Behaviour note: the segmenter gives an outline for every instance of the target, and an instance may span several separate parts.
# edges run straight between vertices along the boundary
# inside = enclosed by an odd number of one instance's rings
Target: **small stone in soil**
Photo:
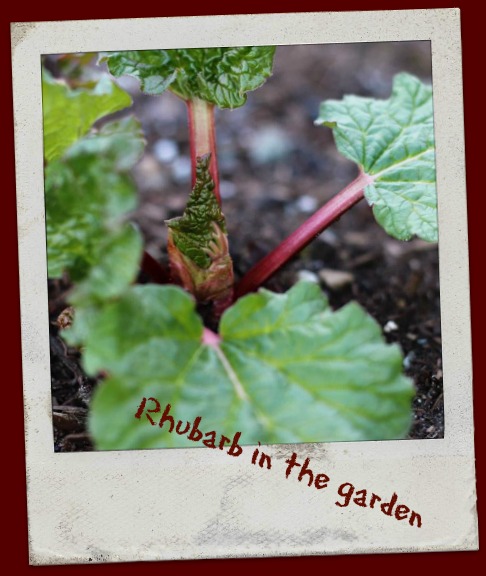
[[[403,365],[406,370],[410,369],[412,363],[415,358],[415,354],[412,350],[404,359],[403,361]]]
[[[248,139],[247,145],[249,154],[253,162],[259,165],[265,164],[281,160],[288,155],[292,148],[292,144],[287,135],[282,129],[272,126],[265,126],[252,134]]]
[[[369,246],[369,235],[361,232],[349,231],[344,234],[344,239],[346,243],[352,246],[360,248],[365,248]]]
[[[159,162],[165,164],[172,163],[179,154],[179,150],[177,144],[173,140],[165,139],[161,139],[156,141],[153,147],[153,153]]]
[[[330,289],[335,290],[340,290],[351,284],[354,280],[354,276],[352,273],[344,271],[329,269],[323,269],[319,271],[319,277]]]
[[[167,178],[162,171],[158,162],[152,155],[146,154],[134,168],[134,176],[141,187],[143,182],[143,189],[146,191],[157,191],[163,188],[167,183]]]
[[[311,213],[315,211],[318,205],[317,199],[309,195],[304,195],[299,197],[293,205],[293,206],[297,212],[306,213]]]
[[[399,328],[397,324],[393,320],[389,320],[385,325],[383,329],[383,330],[385,333],[389,333],[393,331],[395,331]]]
[[[306,281],[310,282],[319,283],[319,279],[317,275],[315,273],[308,270],[301,270],[296,273],[298,274],[297,275],[298,281]]]
[[[336,233],[329,229],[327,230],[326,230],[322,233],[316,238],[317,240],[330,245],[331,246],[337,246],[339,243],[339,239]]]

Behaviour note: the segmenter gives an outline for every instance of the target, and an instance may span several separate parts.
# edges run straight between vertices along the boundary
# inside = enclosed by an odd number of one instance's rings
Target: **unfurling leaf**
[[[136,419],[134,415],[143,396],[157,398],[163,406],[169,402],[178,418],[189,422],[201,415],[205,429],[229,433],[242,431],[241,444],[349,441],[403,438],[410,426],[413,386],[410,380],[402,375],[402,357],[398,346],[385,344],[379,325],[356,304],[350,304],[336,312],[331,311],[319,287],[310,283],[299,283],[285,294],[277,294],[264,290],[241,299],[222,316],[219,343],[205,344],[201,340],[203,326],[192,299],[176,286],[132,286],[119,298],[95,314],[83,308],[68,333],[72,341],[83,339],[85,346],[84,366],[91,375],[103,369],[110,375],[97,389],[91,405],[90,428],[98,449],[133,449],[195,446],[186,437],[152,426],[146,418]]]
[[[231,295],[233,283],[233,271],[232,262],[229,252],[224,215],[214,194],[214,182],[210,173],[210,154],[197,159],[196,174],[196,181],[183,216],[166,221],[169,228],[168,249],[173,280],[193,294],[199,302],[216,301],[222,300]]]
[[[402,73],[395,77],[392,94],[389,100],[379,100],[354,96],[346,96],[340,101],[331,100],[322,103],[317,123],[332,127],[338,149],[347,158],[357,163],[364,172],[373,178],[373,182],[366,187],[364,192],[377,220],[389,234],[399,239],[408,240],[415,234],[425,240],[434,242],[438,239],[434,133],[433,119],[432,88],[409,74]]]
[[[107,61],[109,70],[115,77],[130,75],[140,79],[142,91],[155,95],[169,89],[185,100],[199,98],[223,108],[234,108],[242,106],[246,101],[246,93],[260,87],[271,74],[275,47],[271,46],[257,46],[255,47],[202,48],[163,50],[153,50],[103,53],[101,61]]]

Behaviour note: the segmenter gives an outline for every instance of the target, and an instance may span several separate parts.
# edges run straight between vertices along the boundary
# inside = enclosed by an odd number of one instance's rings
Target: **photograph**
[[[444,426],[431,42],[403,41],[53,54],[42,57],[44,160],[54,450],[60,452],[206,446],[236,455],[240,445],[443,438]]]

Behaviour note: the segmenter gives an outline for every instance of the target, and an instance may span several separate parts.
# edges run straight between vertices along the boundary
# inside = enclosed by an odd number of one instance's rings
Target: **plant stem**
[[[219,346],[219,345],[221,341],[221,337],[216,333],[206,327],[204,327],[201,339],[202,343],[208,346],[215,347]]]
[[[140,266],[144,273],[148,275],[151,278],[153,282],[160,284],[165,284],[170,282],[170,275],[169,270],[164,267],[151,256],[148,252],[144,251],[142,259]]]
[[[209,170],[215,184],[214,193],[221,206],[221,200],[219,188],[219,179],[217,163],[216,145],[214,115],[214,105],[198,98],[187,101],[190,138],[192,170],[192,185],[194,186],[196,179],[196,158],[211,153],[211,158]]]
[[[330,200],[289,236],[275,249],[254,266],[250,270],[241,280],[235,288],[235,300],[250,292],[255,291],[290,259],[307,245],[345,212],[364,197],[364,187],[373,182],[373,177],[361,172],[357,178]]]

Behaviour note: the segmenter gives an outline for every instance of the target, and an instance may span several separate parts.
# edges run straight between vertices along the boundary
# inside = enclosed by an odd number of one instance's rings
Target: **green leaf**
[[[127,223],[105,235],[96,247],[95,263],[90,269],[83,281],[78,284],[70,298],[70,302],[80,306],[83,302],[95,300],[102,301],[121,295],[127,286],[134,280],[140,264],[143,245],[140,233],[131,225]]]
[[[86,134],[96,120],[106,115],[130,106],[132,102],[131,97],[107,77],[102,77],[93,88],[72,90],[63,82],[54,80],[47,71],[43,69],[42,82],[44,146],[44,156],[48,162],[59,158],[71,144]]]
[[[338,149],[345,157],[356,162],[365,173],[373,177],[373,183],[365,187],[365,195],[378,221],[390,235],[403,240],[409,239],[415,234],[425,240],[434,242],[438,240],[434,134],[432,96],[432,88],[411,75],[403,73],[395,77],[391,97],[387,100],[378,100],[354,96],[346,96],[340,101],[327,101],[321,104],[320,113],[316,123],[332,127]]]
[[[115,77],[130,75],[139,79],[142,91],[152,95],[160,94],[168,88],[185,100],[197,97],[217,105],[221,108],[234,108],[242,106],[246,101],[246,93],[261,86],[271,74],[275,47],[271,46],[255,47],[204,48],[138,51],[103,53],[101,61],[107,61],[109,70]]]
[[[134,416],[143,397],[158,399],[163,410],[168,403],[175,421],[191,422],[198,416],[202,417],[199,428],[204,432],[215,431],[230,437],[238,431],[242,432],[240,444],[303,442],[351,441],[402,438],[408,431],[411,418],[412,382],[402,375],[402,357],[398,346],[384,344],[380,328],[357,304],[350,304],[336,312],[331,311],[324,296],[315,284],[299,283],[284,295],[264,290],[241,299],[223,315],[220,329],[221,343],[210,345],[202,343],[203,324],[195,311],[194,301],[183,291],[173,286],[138,286],[129,288],[125,294],[95,313],[86,309],[75,320],[71,333],[72,341],[85,338],[85,367],[92,375],[103,369],[109,373],[108,379],[100,384],[92,401],[89,426],[98,449],[131,449],[197,446],[185,436],[152,425],[144,415],[139,420]]]
[[[135,165],[144,152],[145,145],[145,141],[140,122],[132,116],[128,116],[120,120],[108,122],[101,129],[89,133],[83,138],[75,142],[68,150],[65,155],[66,158],[74,158],[83,155],[88,155],[106,157],[112,164],[112,170],[118,172],[127,172]]]
[[[99,298],[121,292],[119,282],[135,275],[137,267],[133,264],[140,259],[141,246],[139,234],[122,222],[125,215],[136,206],[135,188],[128,172],[143,150],[144,142],[139,123],[131,117],[105,125],[98,133],[90,134],[74,144],[63,157],[48,164],[45,171],[46,217],[48,260],[48,277],[59,277],[66,270],[76,283],[89,277],[93,280],[92,288],[80,287],[80,294],[90,292]],[[116,252],[119,259],[122,247],[127,251],[120,261],[123,265],[117,270],[112,263],[103,273],[91,270],[102,262],[108,265],[109,254]],[[100,275],[112,274],[113,282],[111,291],[107,286],[108,278],[101,280]],[[131,273],[127,272],[128,263],[132,269]]]

